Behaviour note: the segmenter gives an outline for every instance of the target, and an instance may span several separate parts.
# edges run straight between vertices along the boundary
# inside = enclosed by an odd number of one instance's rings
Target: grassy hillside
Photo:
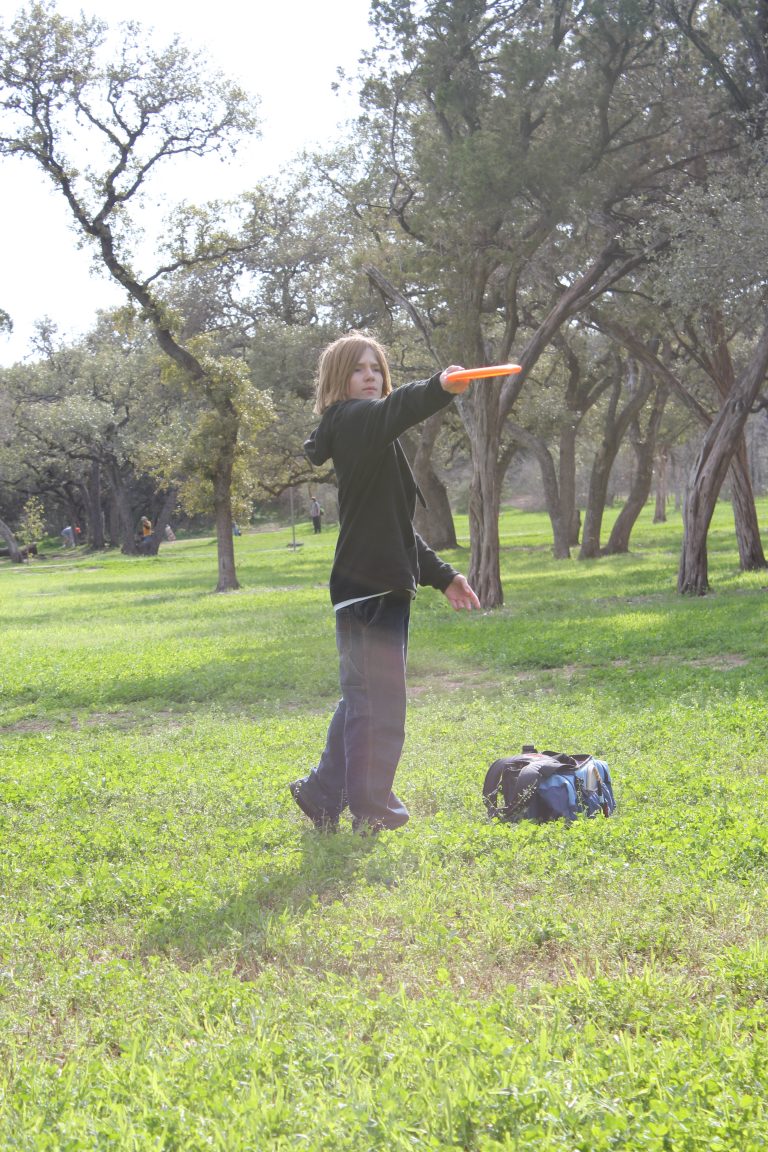
[[[335,700],[337,669],[327,582],[335,536],[300,531],[301,549],[291,551],[287,531],[236,539],[240,592],[215,596],[215,543],[179,540],[154,558],[56,554],[21,567],[0,562],[0,1145],[9,1149],[239,1150],[755,1149],[764,1147],[768,973],[768,792],[766,788],[768,573],[739,574],[730,510],[721,507],[709,542],[713,596],[685,600],[674,594],[681,522],[639,524],[631,555],[584,563],[552,561],[546,517],[507,511],[502,521],[504,608],[491,614],[454,615],[438,592],[420,591],[411,624],[409,733],[397,785],[413,816],[405,830],[362,841],[345,821],[337,837],[316,835],[291,801],[286,783],[315,763]],[[620,810],[612,820],[506,828],[486,821],[480,789],[487,764],[527,742],[568,751],[595,751],[611,765]],[[466,571],[467,552],[445,556]]]

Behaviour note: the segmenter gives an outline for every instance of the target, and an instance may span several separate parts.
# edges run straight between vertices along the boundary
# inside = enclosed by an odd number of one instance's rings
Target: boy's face
[[[359,358],[350,376],[347,388],[348,399],[365,399],[376,400],[381,398],[384,381],[384,375],[378,357],[373,349],[366,346]]]

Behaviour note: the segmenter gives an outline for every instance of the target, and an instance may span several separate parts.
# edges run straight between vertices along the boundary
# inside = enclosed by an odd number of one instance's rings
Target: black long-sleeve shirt
[[[458,572],[439,558],[415,531],[412,522],[415,511],[418,487],[397,436],[449,404],[453,395],[443,391],[438,373],[429,380],[404,385],[380,400],[355,399],[338,402],[324,412],[321,421],[304,445],[311,463],[319,465],[332,458],[338,484],[340,529],[330,581],[332,604],[394,590],[415,591],[417,584],[430,585],[445,591]]]

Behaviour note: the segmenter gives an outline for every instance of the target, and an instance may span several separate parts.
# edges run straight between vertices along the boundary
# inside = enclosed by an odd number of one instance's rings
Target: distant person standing
[[[76,547],[74,531],[71,526],[68,525],[62,530],[60,534],[63,539],[65,548],[74,548]]]
[[[142,516],[139,523],[139,535],[135,540],[137,551],[143,555],[149,555],[153,554],[153,530],[151,522],[148,517]]]
[[[316,498],[312,498],[310,506],[310,516],[315,534],[319,534],[321,531],[321,518],[323,514],[323,511]]]

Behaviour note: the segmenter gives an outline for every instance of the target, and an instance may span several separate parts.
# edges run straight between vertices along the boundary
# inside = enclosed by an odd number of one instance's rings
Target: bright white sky
[[[179,172],[177,199],[200,203],[217,196],[231,197],[277,170],[306,146],[329,143],[338,135],[338,126],[358,111],[354,94],[332,92],[338,68],[353,76],[362,51],[371,46],[373,37],[368,21],[368,0],[252,0],[248,5],[239,0],[133,0],[125,7],[116,0],[57,0],[56,9],[64,15],[95,14],[111,24],[128,17],[157,32],[161,43],[177,33],[190,48],[203,50],[213,66],[260,96],[261,136],[234,161],[196,161]],[[123,303],[126,295],[105,275],[92,272],[90,256],[80,249],[64,203],[31,162],[0,163],[0,307],[10,314],[15,325],[12,337],[0,336],[0,364],[10,364],[29,355],[34,322],[48,315],[64,336],[74,336],[88,329],[98,309]],[[22,6],[20,0],[0,0],[0,16],[7,27]]]

